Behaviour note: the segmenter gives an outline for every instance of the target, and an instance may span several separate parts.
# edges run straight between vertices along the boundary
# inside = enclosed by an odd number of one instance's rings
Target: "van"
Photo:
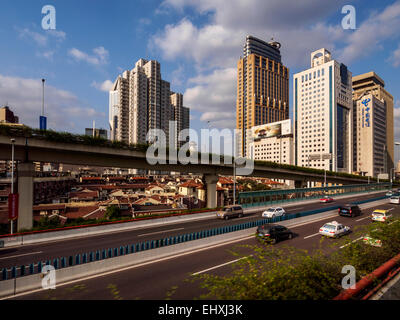
[[[242,207],[239,205],[232,205],[224,207],[223,206],[222,210],[218,211],[216,215],[217,215],[217,218],[227,220],[232,217],[237,217],[241,218],[244,215]]]

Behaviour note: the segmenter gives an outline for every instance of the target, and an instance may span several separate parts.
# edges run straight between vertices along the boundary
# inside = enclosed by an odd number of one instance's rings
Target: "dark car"
[[[346,205],[339,207],[338,212],[340,216],[346,216],[353,217],[358,216],[362,214],[362,212],[358,205],[351,204],[347,204],[349,205]]]
[[[275,225],[265,224],[267,225],[258,226],[256,235],[258,238],[271,243],[274,244],[278,241],[288,239],[292,239],[294,235],[292,231],[283,226],[279,225]]]

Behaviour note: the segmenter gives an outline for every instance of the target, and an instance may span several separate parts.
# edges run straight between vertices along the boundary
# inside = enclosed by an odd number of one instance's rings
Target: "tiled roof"
[[[92,206],[76,207],[68,207],[65,214],[64,214],[67,218],[72,219],[76,219],[92,213],[98,209],[99,209],[99,206],[97,204],[96,206]]]

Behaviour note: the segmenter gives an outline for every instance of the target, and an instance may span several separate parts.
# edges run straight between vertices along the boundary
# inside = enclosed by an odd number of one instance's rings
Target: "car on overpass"
[[[283,216],[286,214],[285,210],[281,207],[271,207],[262,213],[262,217],[267,218],[274,218],[279,216]]]
[[[389,197],[394,195],[394,192],[390,190],[390,191],[387,192],[386,195],[387,196]]]
[[[337,238],[349,233],[350,232],[350,228],[336,221],[332,221],[323,225],[319,230],[319,234],[323,236],[325,236],[333,238]]]
[[[329,196],[325,196],[321,198],[320,201],[320,202],[325,203],[329,203],[334,201],[335,200],[331,197]]]
[[[256,232],[256,236],[259,240],[273,244],[277,243],[277,242],[282,240],[291,239],[294,237],[294,233],[289,229],[284,226],[280,225],[276,225],[266,224],[258,227]]]
[[[234,217],[239,217],[239,218],[243,217],[244,214],[243,209],[240,205],[229,205],[231,206],[226,206],[221,209],[223,210],[218,211],[216,214],[217,218],[227,220]]]

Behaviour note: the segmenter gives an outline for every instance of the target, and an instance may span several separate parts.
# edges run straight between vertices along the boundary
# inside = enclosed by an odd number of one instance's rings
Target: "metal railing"
[[[288,203],[301,200],[309,200],[318,198],[327,195],[331,196],[348,195],[358,193],[365,193],[375,191],[391,189],[393,185],[390,183],[373,183],[369,184],[336,186],[327,187],[294,189],[278,190],[259,191],[243,192],[239,193],[239,204],[246,208],[251,207],[266,206],[276,204]]]

